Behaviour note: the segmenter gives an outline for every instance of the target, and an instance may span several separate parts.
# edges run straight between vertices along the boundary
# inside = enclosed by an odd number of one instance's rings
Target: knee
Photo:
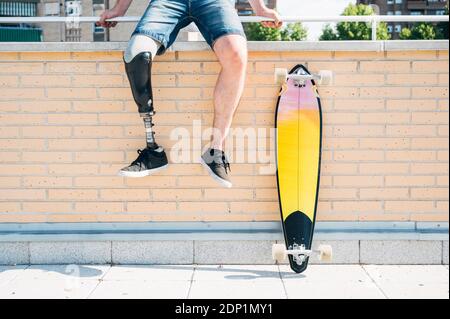
[[[224,58],[223,60],[222,67],[225,69],[229,69],[237,72],[241,71],[245,71],[247,67],[247,64],[248,56],[246,48],[236,47],[231,47],[229,51],[226,54],[225,60]]]
[[[130,63],[134,58],[141,53],[146,52],[150,52],[152,60],[156,55],[160,47],[160,44],[152,38],[142,35],[134,35],[130,40],[126,49],[124,53],[124,59],[126,63]]]

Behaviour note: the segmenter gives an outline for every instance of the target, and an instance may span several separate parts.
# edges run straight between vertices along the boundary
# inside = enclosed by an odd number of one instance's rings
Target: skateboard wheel
[[[287,258],[286,247],[284,244],[274,244],[272,247],[272,256],[275,261],[279,262],[283,262]]]
[[[325,262],[333,260],[332,259],[332,247],[329,245],[320,245],[318,249],[320,254],[319,256],[319,260],[321,261],[325,261]]]
[[[320,76],[319,84],[322,85],[330,85],[333,79],[333,75],[332,71],[328,70],[322,70],[320,71],[319,72],[319,78]]]
[[[287,82],[288,77],[288,73],[287,69],[281,68],[276,68],[275,71],[275,83],[279,84],[283,84]]]

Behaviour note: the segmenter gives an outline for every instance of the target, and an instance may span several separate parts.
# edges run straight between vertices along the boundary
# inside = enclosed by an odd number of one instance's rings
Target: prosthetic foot
[[[138,150],[138,158],[127,167],[121,169],[118,175],[128,177],[142,177],[150,175],[168,166],[168,160],[163,148],[158,145],[155,140],[155,134],[153,131],[153,117],[155,114],[153,106],[153,98],[151,82],[151,78],[152,56],[150,52],[143,52],[135,56],[131,62],[125,64],[127,74],[130,84],[133,96],[138,108],[140,115],[143,119],[146,132],[146,139],[147,147],[142,150]]]

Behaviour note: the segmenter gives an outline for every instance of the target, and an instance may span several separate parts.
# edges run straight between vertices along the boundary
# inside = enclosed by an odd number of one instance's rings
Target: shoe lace
[[[226,173],[228,174],[228,172],[231,172],[231,167],[229,162],[225,156],[224,156],[222,160],[223,162],[223,164],[222,164],[224,167]]]
[[[142,167],[142,165],[144,158],[145,154],[145,150],[139,150],[141,149],[137,150],[138,155],[139,154],[138,158],[134,161],[133,161],[131,165],[133,166],[135,165],[139,165],[139,167]]]
[[[214,165],[220,167],[224,167],[226,175],[227,174],[232,171],[231,170],[230,164],[227,158],[223,152],[222,151],[222,155],[217,155],[212,158],[211,159],[211,165]],[[212,150],[210,154],[212,157],[213,155]]]

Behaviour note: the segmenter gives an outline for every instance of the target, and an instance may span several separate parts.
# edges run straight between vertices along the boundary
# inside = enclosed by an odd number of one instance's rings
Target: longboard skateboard
[[[277,173],[278,191],[285,244],[274,244],[272,253],[275,260],[281,262],[288,258],[293,272],[300,273],[306,270],[309,258],[314,252],[318,253],[321,260],[330,260],[332,255],[331,245],[320,245],[318,251],[311,250],[316,217],[320,172],[322,137],[322,115],[320,99],[316,86],[316,81],[320,84],[330,84],[333,74],[329,71],[322,71],[317,75],[312,74],[302,65],[297,65],[288,73],[286,69],[275,69],[275,81],[283,86],[280,93],[276,110],[277,146]]]

